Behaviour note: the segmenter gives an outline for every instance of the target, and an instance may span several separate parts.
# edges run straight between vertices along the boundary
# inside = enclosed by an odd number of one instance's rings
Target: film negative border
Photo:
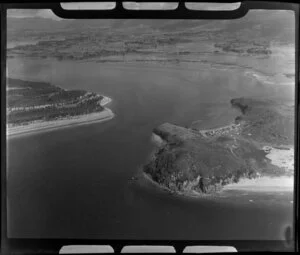
[[[60,6],[59,1],[48,3],[42,3],[33,0],[20,2],[16,1],[1,1],[0,9],[1,13],[1,88],[1,101],[3,105],[6,104],[6,95],[5,91],[6,81],[6,10],[11,8],[18,9],[51,9],[58,16],[64,18],[71,18],[86,19],[97,18],[106,19],[110,18],[127,19],[210,19],[234,19],[242,17],[251,9],[264,9],[291,10],[295,12],[296,32],[295,44],[296,46],[296,89],[295,98],[296,102],[295,127],[296,134],[295,139],[295,154],[297,159],[295,162],[295,169],[299,169],[299,148],[300,144],[299,135],[299,125],[298,121],[299,111],[299,66],[298,62],[299,54],[299,6],[296,1],[292,2],[280,2],[242,1],[241,7],[234,11],[196,11],[187,9],[182,0],[175,10],[161,11],[149,10],[137,11],[127,10],[123,8],[122,3],[118,1],[115,9],[109,10],[85,11],[65,10]],[[1,236],[1,253],[5,254],[21,252],[21,253],[38,254],[58,253],[62,246],[71,245],[109,245],[113,248],[115,253],[121,252],[122,248],[127,245],[172,245],[177,253],[182,252],[186,246],[201,245],[210,245],[233,246],[239,251],[252,251],[253,246],[256,250],[263,251],[291,251],[298,250],[298,233],[296,230],[298,225],[299,205],[299,173],[295,170],[295,181],[294,204],[295,240],[278,241],[242,240],[214,240],[209,241],[201,240],[109,240],[63,239],[33,239],[7,238],[7,234],[6,192],[6,134],[5,130],[6,116],[5,108],[1,106],[1,196],[1,219],[2,223]],[[177,1],[144,1],[140,0],[135,2],[179,2]],[[228,3],[236,1],[212,1],[208,0],[204,2],[224,2]],[[85,2],[83,1],[73,1],[67,0],[63,2]],[[108,0],[101,0],[97,2],[107,2]],[[189,2],[203,2],[194,0]],[[89,0],[88,2],[93,2],[93,0]]]

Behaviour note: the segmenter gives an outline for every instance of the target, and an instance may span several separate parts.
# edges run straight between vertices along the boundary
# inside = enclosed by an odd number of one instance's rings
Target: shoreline
[[[154,181],[150,175],[144,172],[143,171],[142,177],[148,182],[156,188],[171,195],[173,195],[193,199],[198,199],[219,197],[226,192],[234,191],[253,192],[257,193],[272,192],[278,193],[287,192],[294,193],[294,177],[283,176],[277,177],[265,176],[257,178],[251,179],[243,178],[237,183],[228,184],[223,186],[219,192],[209,194],[196,192],[197,191],[191,192],[179,192],[173,191],[166,187]]]
[[[104,110],[100,112],[96,112],[84,115],[75,116],[68,118],[64,118],[56,120],[46,121],[36,121],[31,123],[27,125],[21,125],[13,127],[7,128],[6,133],[6,137],[9,138],[17,137],[25,135],[33,134],[43,132],[50,131],[58,129],[72,127],[81,125],[85,125],[94,123],[103,122],[113,119],[115,116],[111,109],[104,107]],[[107,96],[103,96],[100,104],[103,106],[108,104],[113,100]]]
[[[222,191],[229,191],[236,190],[243,191],[264,192],[293,192],[294,190],[294,177],[292,176],[287,176],[283,175],[278,177],[264,176],[258,178],[250,179],[244,178],[240,179],[238,183],[226,184],[228,185],[223,186]]]
[[[261,148],[266,153],[266,157],[273,165],[285,169],[285,174],[280,176],[262,175],[255,178],[242,178],[236,183],[232,183],[222,186],[221,190],[217,192],[209,194],[204,193],[200,193],[196,191],[186,192],[181,192],[173,191],[157,182],[152,179],[152,176],[143,171],[143,177],[153,185],[163,191],[180,196],[192,198],[198,198],[218,196],[223,192],[230,191],[266,192],[294,192],[294,175],[290,173],[294,173],[294,145],[277,146],[273,145],[266,145]],[[207,137],[207,132],[214,131],[223,131],[228,129],[231,131],[237,127],[240,127],[240,124],[232,124],[216,128],[204,130],[197,130],[202,136]],[[159,134],[152,133],[151,139],[157,147],[163,146],[167,143]],[[217,132],[213,132],[212,136],[216,135]]]
[[[142,175],[144,179],[150,183],[155,187],[159,189],[164,192],[166,192],[172,195],[176,195],[185,197],[190,198],[198,198],[211,197],[215,194],[209,194],[199,193],[195,191],[190,193],[180,192],[173,191],[166,187],[160,184],[153,180],[151,176],[143,171]]]

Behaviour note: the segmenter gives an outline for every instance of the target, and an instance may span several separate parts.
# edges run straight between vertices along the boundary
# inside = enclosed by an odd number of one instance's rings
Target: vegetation
[[[231,104],[235,107],[238,107],[243,114],[235,120],[240,127],[238,131],[234,130],[229,134],[220,132],[212,136],[205,136],[199,131],[177,126],[167,123],[161,125],[153,130],[154,133],[162,138],[167,143],[158,148],[153,157],[144,167],[144,172],[150,176],[154,181],[174,192],[189,193],[195,191],[199,193],[213,193],[221,189],[223,185],[234,182],[238,182],[240,178],[253,178],[260,175],[278,175],[287,174],[284,169],[278,167],[270,164],[270,160],[266,158],[266,154],[261,145],[270,144],[274,145],[279,144],[289,144],[293,142],[293,118],[292,107],[283,106],[275,102],[271,101],[254,100],[247,98],[239,98],[231,100]]]
[[[234,182],[238,182],[241,177],[252,178],[263,172],[270,172],[271,166],[264,160],[265,152],[256,147],[253,143],[242,138],[236,139],[225,136],[221,137],[205,138],[198,133],[191,130],[166,123],[154,130],[154,133],[161,136],[168,144],[158,149],[154,157],[149,163],[145,165],[144,171],[151,176],[152,179],[161,185],[173,191],[180,192],[189,192],[196,191],[200,193],[212,193],[221,189],[223,185]],[[283,173],[279,168],[277,173]]]
[[[103,107],[99,103],[103,97],[94,93],[88,93],[83,90],[65,90],[47,83],[26,81],[15,79],[9,79],[7,81],[7,123],[15,125],[26,124],[38,120],[43,120],[48,121],[66,117],[79,115],[102,111]]]
[[[241,110],[242,114],[236,118],[236,122],[244,124],[243,125],[242,131],[241,135],[248,139],[250,138],[261,143],[274,145],[275,144],[282,145],[293,144],[294,140],[294,110],[293,106],[286,105],[275,102],[271,100],[256,100],[248,98],[238,98],[231,100],[231,104]]]
[[[264,41],[263,42],[257,41],[249,42],[237,41],[233,41],[229,40],[223,43],[215,43],[214,46],[221,49],[225,52],[231,52],[243,54],[258,55],[269,55],[273,52],[269,49],[269,43]]]

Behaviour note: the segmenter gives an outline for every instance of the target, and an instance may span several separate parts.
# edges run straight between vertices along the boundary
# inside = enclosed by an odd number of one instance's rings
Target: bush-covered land
[[[273,52],[269,49],[269,43],[267,42],[253,42],[233,41],[229,41],[221,43],[215,43],[214,46],[221,49],[225,52],[230,52],[246,54],[253,55],[269,55]]]
[[[103,97],[95,93],[89,93],[83,90],[65,90],[47,83],[26,81],[8,78],[7,83],[7,123],[15,125],[27,124],[33,121],[40,120],[48,121],[66,117],[79,115],[102,111],[103,107],[99,104]]]
[[[8,55],[12,56],[15,55],[23,55],[33,57],[39,57],[43,58],[54,57],[59,60],[70,59],[79,60],[111,56],[121,56],[133,53],[148,54],[147,50],[151,49],[153,52],[159,47],[170,46],[174,46],[179,43],[189,42],[192,40],[176,35],[145,35],[135,36],[131,38],[126,35],[122,38],[117,34],[103,37],[102,35],[92,34],[88,37],[84,35],[76,37],[69,37],[62,40],[43,40],[31,45],[20,45],[8,50]]]
[[[232,99],[231,102],[232,105],[240,109],[242,114],[236,118],[236,122],[242,124],[242,130],[241,135],[245,138],[260,142],[261,143],[274,145],[275,144],[283,144],[287,145],[289,144],[293,144],[294,140],[294,106],[282,104],[271,100],[256,100],[249,98],[240,98],[236,99]]]
[[[222,186],[234,182],[238,182],[240,178],[253,178],[262,175],[275,175],[290,174],[285,169],[272,165],[266,157],[266,152],[262,149],[262,145],[268,144],[273,146],[293,143],[293,106],[284,106],[272,101],[267,101],[255,100],[247,98],[240,98],[231,100],[232,106],[240,108],[242,115],[236,119],[238,129],[232,128],[232,132],[215,132],[215,135],[210,136],[204,134],[209,132],[199,131],[174,125],[167,123],[161,125],[153,130],[154,134],[160,136],[166,143],[158,148],[152,159],[144,166],[144,172],[150,176],[153,180],[169,190],[181,193],[212,193],[221,190]]]

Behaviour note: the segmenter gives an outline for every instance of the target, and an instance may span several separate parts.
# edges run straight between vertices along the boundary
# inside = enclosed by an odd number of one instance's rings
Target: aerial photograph
[[[244,17],[230,20],[132,19],[62,19],[48,9],[8,9],[7,14],[6,96],[7,180],[7,221],[8,238],[44,238],[182,240],[286,240],[293,231],[294,181],[295,57],[295,18],[293,10],[250,10]]]

